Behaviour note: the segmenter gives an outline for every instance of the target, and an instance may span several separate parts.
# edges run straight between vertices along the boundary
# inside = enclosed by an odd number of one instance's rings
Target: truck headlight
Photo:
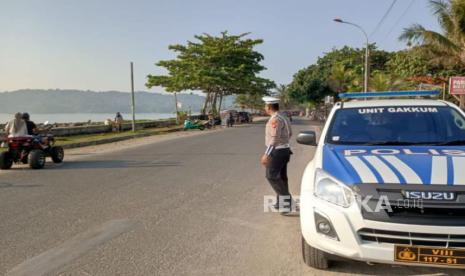
[[[317,169],[315,175],[315,185],[314,192],[315,196],[319,198],[337,205],[347,208],[353,203],[354,199],[354,194],[352,190],[343,184],[321,169]]]

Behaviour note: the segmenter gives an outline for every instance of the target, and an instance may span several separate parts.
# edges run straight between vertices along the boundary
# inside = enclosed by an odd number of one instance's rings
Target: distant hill
[[[113,113],[117,111],[125,113],[130,113],[131,93],[113,91],[103,92],[99,92],[75,90],[39,90],[27,89],[0,93],[0,113],[13,113],[26,111],[32,113]],[[135,92],[136,108],[138,113],[171,113],[175,112],[174,95],[166,94],[143,92]],[[203,104],[205,97],[194,94],[178,94],[178,101],[182,103],[182,110],[187,110],[191,107],[192,112],[199,112]],[[233,105],[233,98],[228,96],[223,107],[229,107]]]

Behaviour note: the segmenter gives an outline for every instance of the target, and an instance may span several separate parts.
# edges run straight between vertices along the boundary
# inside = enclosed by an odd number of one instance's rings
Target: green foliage
[[[335,95],[340,92],[347,91],[361,91],[363,86],[363,74],[365,50],[361,49],[345,46],[340,49],[334,49],[318,59],[316,63],[306,68],[301,70],[295,74],[293,80],[288,86],[289,92],[292,98],[301,103],[319,103],[326,95]],[[385,51],[378,50],[374,44],[370,46],[370,64],[371,70],[378,71],[386,70],[387,63],[393,54]]]
[[[342,63],[338,63],[333,65],[330,75],[327,81],[328,85],[333,91],[337,93],[347,91],[357,91],[362,90],[362,84],[363,80],[355,72],[355,70],[348,70]]]
[[[465,0],[429,0],[432,12],[437,18],[442,32],[431,31],[418,24],[414,24],[405,29],[399,39],[407,41],[409,46],[414,46],[409,49],[391,53],[377,49],[375,44],[370,45],[370,72],[369,89],[373,91],[415,89],[420,84],[424,87],[444,84],[449,76],[465,74]],[[316,63],[296,73],[288,88],[291,97],[303,103],[320,103],[324,95],[334,95],[339,92],[348,91],[361,91],[363,80],[364,49],[353,48],[346,46],[340,49],[334,49],[320,57]]]
[[[236,97],[235,101],[236,105],[243,109],[259,110],[263,108],[264,105],[262,99],[262,95],[260,94],[248,93],[250,94],[241,94]]]
[[[148,75],[146,86],[150,88],[156,86],[162,86],[169,92],[177,92],[187,90],[200,90],[208,94],[205,109],[210,102],[212,110],[216,110],[216,104],[224,95],[237,94],[264,94],[276,85],[271,81],[257,75],[266,68],[261,63],[264,58],[262,54],[254,50],[255,46],[262,44],[264,40],[244,38],[249,34],[230,35],[225,31],[219,36],[213,36],[206,34],[195,36],[195,41],[188,41],[186,45],[172,45],[168,47],[178,55],[175,59],[159,61],[156,65],[163,67],[168,71],[168,75]]]
[[[422,45],[427,52],[429,60],[433,64],[440,64],[444,66],[448,69],[458,69],[465,65],[465,46],[463,42],[465,41],[465,0],[430,0],[429,2],[433,15],[435,15],[441,28],[441,32],[429,30],[419,24],[414,24],[404,30],[399,39],[406,41],[410,44]]]
[[[307,68],[299,71],[294,77],[293,81],[291,83],[288,87],[289,94],[291,98],[297,102],[302,103],[316,103],[320,101],[323,97],[332,93],[332,91],[326,83],[322,78],[319,69],[317,65],[312,65]]]
[[[403,79],[389,73],[380,71],[373,72],[370,82],[370,91],[394,91],[405,90],[414,88],[413,84]]]
[[[293,107],[298,104],[297,103],[291,96],[290,92],[287,85],[282,84],[277,86],[276,91],[283,109],[288,109]]]
[[[416,47],[409,50],[399,51],[392,55],[391,59],[387,63],[388,71],[397,76],[402,77],[422,76],[434,73],[435,69],[429,62],[424,53],[420,47]]]

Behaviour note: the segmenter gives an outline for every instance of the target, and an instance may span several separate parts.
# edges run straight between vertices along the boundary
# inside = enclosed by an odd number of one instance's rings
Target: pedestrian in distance
[[[117,112],[115,118],[115,122],[116,130],[117,132],[121,132],[122,130],[122,125],[124,120],[123,117],[120,112]]]
[[[215,127],[215,119],[213,113],[210,112],[208,115],[208,120],[209,128],[214,129]]]
[[[292,113],[293,112],[289,111],[285,114],[287,115],[290,122],[294,121],[293,120],[292,115]]]
[[[292,135],[292,131],[291,124],[286,116],[279,113],[279,99],[272,97],[264,97],[263,99],[265,103],[265,111],[270,117],[266,125],[265,138],[266,150],[261,159],[261,163],[266,169],[266,177],[269,183],[277,195],[277,199],[276,203],[273,207],[283,214],[290,212],[292,209],[294,202],[289,190],[287,171],[287,165],[290,160],[291,151],[289,141]]]
[[[234,123],[234,117],[232,112],[229,112],[228,115],[227,123],[228,127],[233,127]]]

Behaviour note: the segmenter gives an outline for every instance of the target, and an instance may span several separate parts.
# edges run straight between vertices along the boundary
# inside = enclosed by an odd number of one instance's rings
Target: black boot
[[[277,196],[276,199],[276,203],[272,206],[274,209],[279,211],[279,196]]]

